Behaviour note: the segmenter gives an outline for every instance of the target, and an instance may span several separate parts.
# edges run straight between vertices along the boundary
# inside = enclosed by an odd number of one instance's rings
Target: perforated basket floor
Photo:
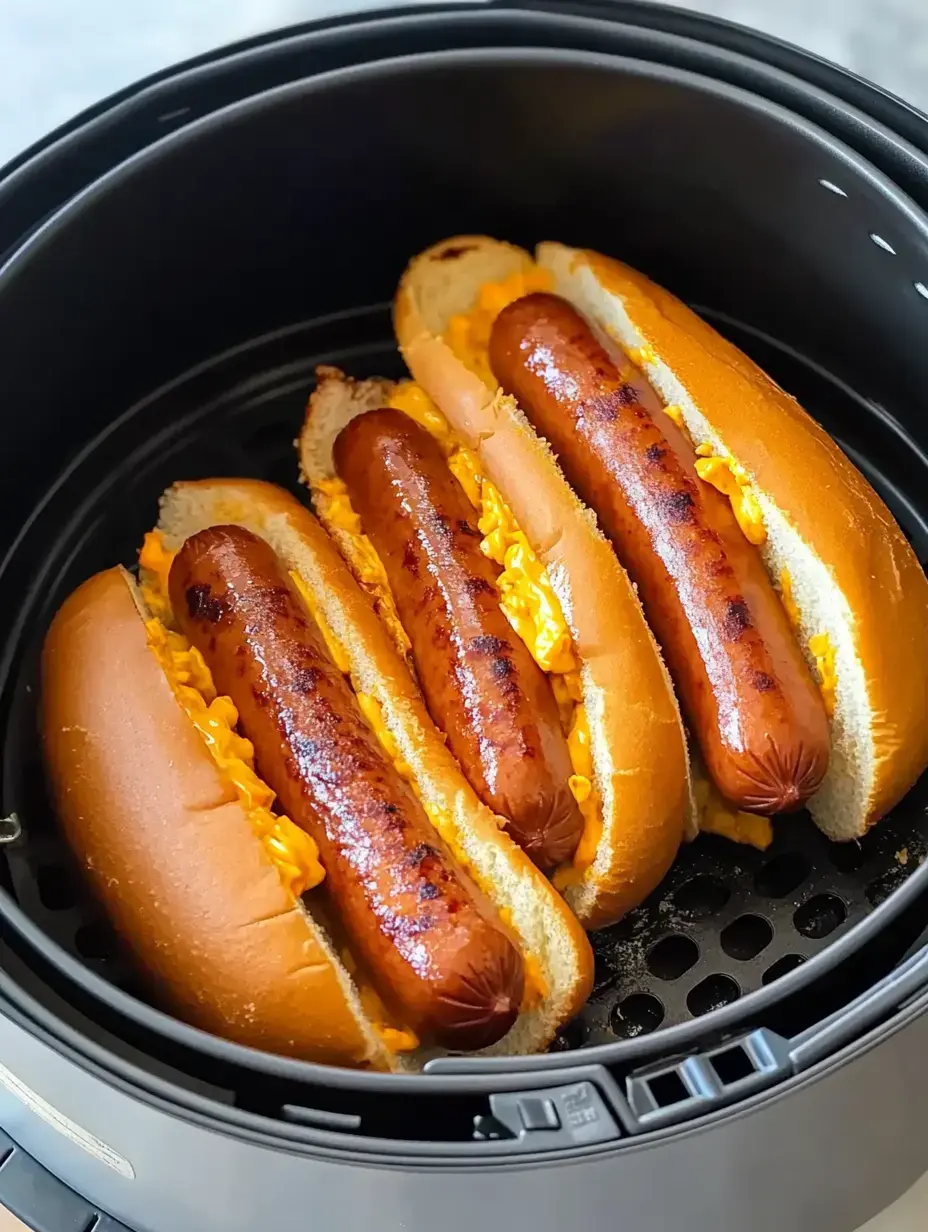
[[[299,492],[293,445],[316,362],[336,362],[356,375],[400,375],[382,308],[304,325],[248,347],[136,410],[98,450],[90,450],[69,475],[41,520],[45,540],[26,539],[21,550],[48,564],[47,584],[37,588],[20,620],[3,747],[3,811],[16,811],[24,828],[24,840],[7,850],[8,883],[20,907],[59,945],[124,988],[140,992],[108,932],[76,879],[45,794],[36,730],[37,652],[49,617],[64,597],[88,573],[120,561],[131,567],[143,535],[156,520],[158,495],[176,479],[232,474],[264,478]],[[593,936],[597,982],[588,1006],[554,1046],[568,1048],[634,1037],[711,1012],[774,981],[843,937],[922,866],[928,847],[925,783],[860,844],[828,844],[804,814],[776,819],[774,845],[764,853],[707,835],[684,848],[668,878],[650,900],[615,927]],[[900,439],[889,433],[874,410],[769,342],[742,334],[726,323],[724,327],[827,425],[841,425],[840,441],[888,499],[923,560],[928,556],[928,533],[915,512],[921,493],[910,493],[911,504],[902,504],[891,482]]]

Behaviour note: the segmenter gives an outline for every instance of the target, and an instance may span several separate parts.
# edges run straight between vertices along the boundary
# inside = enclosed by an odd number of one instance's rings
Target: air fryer
[[[707,835],[685,848],[659,891],[621,923],[593,936],[597,973],[591,1001],[545,1056],[514,1060],[445,1059],[416,1077],[362,1075],[259,1054],[196,1031],[152,1008],[72,867],[46,796],[36,732],[37,652],[54,609],[84,577],[118,561],[130,567],[165,486],[176,480],[227,474],[269,479],[299,493],[292,443],[318,362],[334,363],[356,376],[401,374],[387,307],[404,262],[429,243],[459,231],[482,231],[528,245],[548,237],[613,252],[674,290],[750,354],[823,423],[887,501],[923,562],[928,561],[928,432],[917,393],[928,385],[928,183],[925,120],[839,71],[731,26],[648,4],[600,8],[480,6],[380,15],[286,32],[182,68],[101,107],[10,168],[0,186],[0,336],[8,340],[0,375],[4,419],[0,692],[3,827],[0,840],[0,1199],[40,1229],[123,1226],[145,1232],[378,1225],[388,1228],[560,1227],[574,1221],[635,1229],[854,1229],[928,1168],[928,1075],[924,1074],[928,953],[923,947],[928,800],[923,782],[860,844],[830,845],[804,815],[779,819],[766,853]]]

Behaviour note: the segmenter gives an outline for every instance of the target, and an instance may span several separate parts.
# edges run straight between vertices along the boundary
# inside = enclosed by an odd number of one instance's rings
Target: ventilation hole
[[[695,942],[686,936],[674,935],[665,938],[652,948],[647,958],[647,965],[650,972],[658,978],[665,981],[671,981],[678,978],[695,965],[699,957],[699,949]]]
[[[873,907],[878,906],[884,901],[906,880],[907,872],[902,866],[891,868],[873,881],[866,888],[866,898]]]
[[[658,1107],[663,1108],[674,1106],[692,1097],[679,1074],[675,1071],[670,1071],[647,1080],[647,1086]]]
[[[916,282],[914,286],[919,295],[928,300],[928,286],[921,282]]]
[[[765,972],[762,978],[763,985],[768,985],[802,965],[806,961],[803,956],[796,954],[789,954],[782,957],[772,964]]]
[[[673,897],[674,904],[681,915],[690,920],[704,919],[715,914],[724,908],[730,898],[730,891],[724,883],[709,874],[699,874],[683,884],[675,893]]]
[[[755,1070],[754,1064],[743,1047],[737,1046],[710,1057],[710,1064],[723,1085],[728,1085],[742,1080],[754,1074]]]
[[[550,1046],[549,1051],[554,1052],[568,1052],[583,1046],[586,1038],[586,1032],[579,1019],[568,1024],[558,1032]]]
[[[79,953],[83,958],[93,960],[104,960],[111,957],[111,949],[106,931],[94,923],[80,926],[75,935],[75,945]]]
[[[719,1009],[737,1000],[740,995],[740,988],[733,978],[723,974],[714,974],[707,977],[693,988],[687,996],[687,1006],[691,1014],[697,1017]]]
[[[653,1032],[661,1025],[665,1013],[663,1005],[657,997],[646,993],[634,993],[625,998],[614,1008],[611,1018],[612,1031],[619,1037],[631,1039]]]
[[[834,183],[826,179],[820,179],[819,184],[834,194],[847,198],[848,194],[844,190]]]
[[[12,1157],[15,1149],[12,1145],[6,1148],[0,1148],[0,1168],[1,1170]]]
[[[797,889],[808,877],[812,869],[810,861],[799,852],[784,852],[771,859],[755,875],[755,887],[758,893],[769,898],[783,898]]]
[[[847,916],[846,904],[834,894],[818,894],[799,907],[794,914],[793,921],[795,928],[804,936],[811,939],[821,939],[828,936],[844,922]]]
[[[737,918],[722,931],[720,939],[723,950],[731,958],[742,961],[747,961],[757,956],[769,945],[773,937],[773,928],[766,918],[752,914],[746,914]]]
[[[859,843],[853,841],[842,843],[828,843],[827,848],[828,859],[835,869],[842,873],[849,874],[857,871],[863,866],[867,859],[867,854]]]
[[[892,255],[896,255],[896,250],[884,239],[876,233],[870,233],[870,237],[874,244]]]
[[[54,911],[68,910],[76,906],[77,896],[75,887],[69,872],[58,866],[49,865],[39,867],[36,876],[39,896],[42,904],[47,910]]]

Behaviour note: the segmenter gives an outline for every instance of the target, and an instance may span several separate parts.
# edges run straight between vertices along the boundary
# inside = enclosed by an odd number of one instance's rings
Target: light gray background
[[[215,46],[268,29],[351,8],[386,7],[392,0],[165,0],[0,0],[0,163],[93,102],[151,72]],[[811,49],[883,85],[928,111],[928,0],[693,0],[685,6],[755,26]]]

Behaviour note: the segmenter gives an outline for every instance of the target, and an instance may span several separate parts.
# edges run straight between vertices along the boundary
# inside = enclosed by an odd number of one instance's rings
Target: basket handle
[[[127,1226],[100,1211],[63,1183],[24,1150],[4,1131],[0,1128],[0,1205],[23,1222],[33,1232],[133,1232]]]

